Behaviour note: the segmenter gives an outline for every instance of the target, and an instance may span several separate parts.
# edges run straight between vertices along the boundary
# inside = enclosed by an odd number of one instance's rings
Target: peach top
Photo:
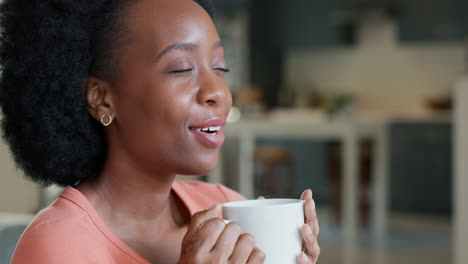
[[[19,241],[12,260],[11,264],[52,264],[113,263],[117,264],[140,263],[148,264],[149,262],[135,252],[112,233],[83,194],[73,187],[67,187],[58,199],[47,208],[41,211],[23,233]],[[206,209],[214,204],[246,199],[243,196],[224,186],[194,181],[175,181],[172,188],[175,193],[182,201],[192,215],[197,212]]]

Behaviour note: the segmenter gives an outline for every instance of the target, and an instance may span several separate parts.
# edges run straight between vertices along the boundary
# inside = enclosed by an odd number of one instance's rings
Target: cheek
[[[160,122],[166,118],[165,122],[176,121],[182,115],[189,110],[193,102],[193,95],[189,88],[174,81],[168,80],[153,73],[153,74],[146,74],[146,80],[140,79],[138,85],[127,86],[131,88],[119,95],[120,99],[118,105],[123,115],[132,114],[129,118],[144,119],[147,121]]]
[[[142,104],[143,114],[149,125],[153,128],[158,130],[163,133],[167,140],[173,142],[172,138],[176,138],[179,134],[180,131],[184,131],[184,127],[188,129],[188,120],[191,115],[193,104],[192,96],[187,93],[170,93],[172,92],[161,93],[152,93],[147,96]]]
[[[123,106],[121,115],[123,124],[121,128],[125,136],[122,138],[140,150],[133,151],[142,151],[148,154],[156,155],[166,152],[166,155],[173,156],[166,151],[177,153],[180,148],[181,137],[186,136],[188,128],[188,122],[193,106],[193,96],[180,87],[167,86],[162,83],[159,85],[146,86],[149,88],[140,90],[140,94],[127,97],[122,99]]]

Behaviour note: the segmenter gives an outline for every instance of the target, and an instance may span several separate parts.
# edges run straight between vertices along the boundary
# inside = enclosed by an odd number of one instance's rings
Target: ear
[[[107,82],[92,76],[91,76],[86,80],[85,91],[85,95],[87,100],[88,108],[89,113],[97,120],[100,121],[102,115],[107,114],[114,118],[115,116],[115,110],[111,88],[110,84]]]

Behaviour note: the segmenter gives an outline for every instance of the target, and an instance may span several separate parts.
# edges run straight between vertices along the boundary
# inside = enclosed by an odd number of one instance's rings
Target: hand
[[[298,264],[316,264],[318,258],[320,254],[320,249],[317,238],[319,233],[319,226],[316,212],[315,207],[315,203],[312,197],[312,192],[309,188],[301,195],[301,199],[305,201],[304,204],[304,208],[305,224],[301,228],[301,233],[303,240],[303,251],[298,257]]]
[[[226,225],[223,220],[218,217],[221,213],[221,205],[216,205],[207,210],[195,214],[192,218],[187,232],[182,242],[182,249],[179,264],[212,264],[238,263],[259,264],[264,262],[265,256],[255,245],[254,238],[249,234],[241,234],[241,228],[237,223],[233,222]]]

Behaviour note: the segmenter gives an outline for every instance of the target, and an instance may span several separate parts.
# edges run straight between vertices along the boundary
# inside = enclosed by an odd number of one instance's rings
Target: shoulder
[[[45,263],[85,263],[87,260],[92,262],[97,260],[102,259],[102,244],[100,243],[95,231],[86,224],[87,220],[85,215],[80,216],[77,215],[69,217],[53,218],[41,217],[33,221],[25,231],[21,237],[14,254],[12,264],[27,263],[36,263],[40,264]]]
[[[89,217],[88,214],[73,203],[61,197],[49,207],[40,212],[26,229],[22,235],[16,248],[12,261],[13,264],[32,263],[42,264],[43,263],[86,263],[90,262],[95,263],[106,258],[102,255],[104,244],[100,236],[100,232]]]

